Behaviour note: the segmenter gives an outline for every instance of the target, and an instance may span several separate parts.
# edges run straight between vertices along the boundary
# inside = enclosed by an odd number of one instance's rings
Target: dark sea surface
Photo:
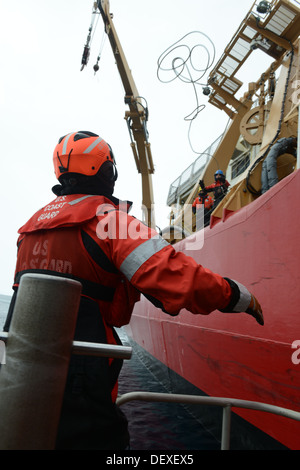
[[[127,417],[129,422],[129,429],[131,437],[131,450],[138,450],[220,450],[220,442],[216,440],[208,430],[204,429],[200,422],[193,416],[184,404],[155,403],[138,401],[133,401],[125,404],[120,407]],[[119,381],[119,395],[134,391],[169,393],[145,365],[141,356],[138,351],[133,348],[133,353],[131,359],[124,362]],[[127,340],[126,333],[121,330],[117,330],[124,346],[131,345]]]
[[[4,295],[0,295],[0,331],[2,331],[3,327],[6,317],[10,302],[11,296]]]

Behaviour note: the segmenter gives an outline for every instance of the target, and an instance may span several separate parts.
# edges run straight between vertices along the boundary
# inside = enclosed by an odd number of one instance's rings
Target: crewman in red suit
[[[175,316],[184,308],[195,314],[207,315],[216,309],[222,312],[245,312],[253,316],[259,324],[263,324],[263,314],[258,302],[245,286],[212,272],[181,252],[177,252],[155,231],[128,214],[129,204],[113,197],[114,186],[117,176],[116,165],[112,149],[100,136],[90,132],[81,131],[70,133],[60,138],[53,155],[55,172],[60,184],[52,188],[56,198],[39,211],[19,230],[18,251],[14,285],[14,293],[4,329],[8,332],[21,275],[28,272],[50,274],[79,280],[82,284],[82,294],[74,340],[114,344],[121,344],[114,328],[129,323],[133,308],[141,293],[167,314]],[[115,404],[117,393],[117,381],[122,364],[121,360],[75,355],[71,358],[57,439],[57,449],[127,449],[129,444],[129,437],[126,418]]]
[[[203,191],[201,190],[198,195],[195,199],[192,205],[193,211],[194,214],[196,211],[197,205],[203,205],[204,203],[204,208],[209,210],[210,209],[213,207],[214,202],[211,196],[210,196]]]
[[[218,205],[225,196],[228,190],[229,185],[230,186],[229,182],[225,179],[225,176],[222,170],[217,170],[214,176],[215,181],[212,185],[206,186],[204,190],[207,192],[213,192],[214,194],[214,209]],[[202,183],[201,181],[200,184]]]
[[[199,192],[192,205],[192,211],[196,216],[196,227],[202,228],[203,224],[201,224],[202,218],[203,220],[204,226],[207,226],[209,222],[212,209],[214,205],[214,201],[212,197],[208,195],[206,191],[201,189]],[[203,206],[204,204],[204,213],[200,212],[200,222],[198,219],[199,210],[196,210],[200,208],[199,207]]]

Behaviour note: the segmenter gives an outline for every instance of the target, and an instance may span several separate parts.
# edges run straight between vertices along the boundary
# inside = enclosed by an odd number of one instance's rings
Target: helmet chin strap
[[[70,157],[73,150],[73,148],[72,148],[69,153],[68,156],[67,167],[64,167],[59,156],[59,154],[57,151],[57,157],[60,163],[59,169],[61,173],[65,173],[68,172],[69,169]]]

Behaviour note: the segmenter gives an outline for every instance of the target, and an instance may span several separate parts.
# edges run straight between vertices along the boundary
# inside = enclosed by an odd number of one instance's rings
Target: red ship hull
[[[208,316],[197,316],[183,310],[177,318],[169,317],[144,298],[136,305],[127,333],[137,343],[155,358],[209,396],[229,397],[261,402],[300,411],[299,397],[300,387],[300,365],[293,358],[296,354],[291,344],[300,339],[300,310],[299,275],[300,219],[298,215],[300,204],[300,171],[296,171],[249,205],[236,212],[227,213],[223,220],[216,221],[205,230],[203,247],[193,251],[187,250],[188,239],[175,244],[175,248],[184,252],[206,267],[220,274],[242,282],[258,297],[263,308],[265,319],[265,326],[258,325],[253,318],[245,314],[225,314],[215,312]],[[260,430],[290,449],[300,449],[300,423],[292,420],[266,413],[235,409],[236,413]]]

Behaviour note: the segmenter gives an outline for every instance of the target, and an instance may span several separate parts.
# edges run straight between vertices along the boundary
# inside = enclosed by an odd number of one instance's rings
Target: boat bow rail
[[[130,401],[137,400],[139,401],[154,402],[179,403],[193,405],[207,405],[223,407],[222,423],[221,446],[221,450],[230,450],[231,415],[232,408],[242,408],[276,414],[280,416],[298,421],[300,421],[300,412],[264,403],[231,398],[213,397],[207,397],[191,395],[166,393],[145,392],[138,391],[127,393],[119,397],[116,402],[119,407]]]

